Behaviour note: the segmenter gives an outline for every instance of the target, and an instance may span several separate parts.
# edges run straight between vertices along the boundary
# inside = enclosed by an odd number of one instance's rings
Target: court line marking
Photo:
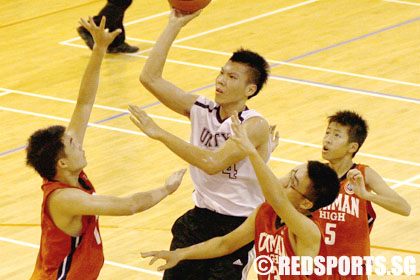
[[[391,2],[401,4],[406,4],[411,5],[420,6],[420,3],[415,3],[406,1],[390,0],[382,0],[386,2]]]
[[[245,23],[269,16],[274,15],[274,14],[286,11],[299,7],[316,2],[320,1],[318,0],[309,0],[311,1],[307,1],[279,9],[269,12],[243,20],[233,23],[225,25],[221,27],[216,28],[203,32],[193,35],[176,40],[174,43],[178,43],[187,40],[199,37],[200,36],[204,35],[225,29]]]
[[[420,99],[413,98],[409,97],[401,96],[385,93],[371,91],[365,90],[346,87],[334,85],[311,81],[306,80],[287,77],[282,76],[270,75],[270,78],[276,80],[305,85],[335,90],[345,92],[356,93],[356,94],[382,98],[400,101],[417,104],[420,104]]]
[[[70,119],[64,118],[43,114],[36,113],[27,111],[8,108],[0,106],[0,110],[10,111],[12,112],[40,117],[68,122],[70,121]],[[123,129],[107,126],[101,125],[94,123],[89,123],[88,126],[95,127],[115,131],[131,134],[146,136],[144,133],[131,130]],[[313,144],[301,142],[281,138],[278,140],[285,142],[303,145],[312,147],[321,148],[321,146]],[[301,162],[273,157],[271,157],[272,160],[282,162],[294,164],[301,164]],[[414,163],[388,158],[388,160],[403,163],[420,166],[420,163]],[[384,159],[383,157],[368,155],[370,154],[365,154],[359,153],[360,155],[364,155],[368,157],[371,156],[377,158]],[[383,178],[386,181],[392,180],[392,182],[398,182],[398,184],[403,183],[403,182],[392,179]],[[420,189],[420,185],[416,184],[410,184],[410,186],[419,187]],[[169,117],[164,119],[171,120]],[[410,178],[409,180],[415,180]],[[400,185],[406,185],[405,183]],[[408,182],[409,183],[412,181]]]
[[[380,156],[359,152],[357,154],[369,157],[389,161],[396,162],[409,165],[420,166],[420,163],[392,158],[390,157]],[[75,104],[76,101],[60,98],[53,97],[37,94],[30,93],[21,91],[13,91],[14,90],[0,88],[0,90],[9,90],[19,94],[31,96],[39,98],[43,98]],[[321,145],[304,142],[282,138],[280,138],[280,141],[289,143],[318,148],[322,148]],[[151,117],[164,120],[177,122],[179,123],[190,124],[190,122],[188,121],[155,115],[149,114]],[[95,104],[92,106],[95,108],[100,108],[129,114],[128,110],[121,109],[108,106],[104,106]],[[22,110],[12,109],[4,107],[0,107],[0,109],[17,112],[21,111],[22,113],[27,112],[36,116],[44,116],[48,118],[49,115],[40,114]],[[59,120],[69,121],[67,119],[61,118]],[[108,127],[112,130],[117,130],[116,128]],[[97,124],[93,123],[92,126],[100,126]]]
[[[160,276],[164,276],[162,275],[164,274],[153,271],[136,267],[110,261],[105,260],[105,264],[106,264],[119,267],[137,271],[145,273]],[[6,242],[8,242],[14,244],[25,246],[33,248],[39,249],[39,245],[37,245],[12,239],[3,237],[0,237],[0,240]]]
[[[417,87],[420,87],[420,84],[390,79],[372,76],[353,73],[342,71],[324,68],[294,63],[269,59],[267,59],[267,62],[272,63],[284,65],[293,67],[313,70],[338,74],[349,76],[387,82],[405,85]],[[232,53],[224,52],[213,50],[200,48],[181,45],[177,44],[173,44],[173,47],[209,53],[221,55],[230,56],[232,55]],[[144,42],[154,44],[155,41],[146,40],[127,37],[129,39],[135,41]]]
[[[262,18],[268,16],[285,11],[302,6],[313,3],[313,2],[317,2],[320,0],[311,0],[304,2],[286,7],[273,11],[236,22],[229,24],[193,35],[179,39],[174,41],[174,43],[178,43],[187,40],[201,36],[218,31],[238,25],[245,23]],[[68,43],[80,39],[80,37],[76,37],[62,42],[58,44],[67,45],[71,45]],[[138,54],[144,53],[149,51],[153,48],[149,48],[141,51],[137,53]],[[158,16],[164,15],[165,13],[154,15],[147,18],[148,19],[154,18]],[[124,25],[130,25],[137,21],[133,21]],[[125,55],[136,56],[136,54],[129,54]],[[139,19],[138,21],[143,21],[143,19]],[[87,46],[82,46],[83,48],[87,48]]]
[[[393,188],[393,189],[403,185],[407,185],[405,184],[410,183],[419,179],[420,179],[420,174],[415,176],[414,176],[408,179],[398,183],[390,187],[392,188]]]

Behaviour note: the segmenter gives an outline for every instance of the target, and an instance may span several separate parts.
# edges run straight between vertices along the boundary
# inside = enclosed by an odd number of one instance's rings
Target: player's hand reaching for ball
[[[171,11],[170,16],[170,20],[169,18],[170,23],[176,24],[180,26],[181,27],[185,26],[185,25],[200,14],[202,10],[199,10],[195,12],[191,13],[186,13],[176,9],[172,8]]]
[[[170,194],[171,194],[177,190],[182,181],[184,175],[186,171],[186,168],[182,168],[184,169],[179,170],[166,179],[165,186],[169,193]]]
[[[103,48],[106,50],[107,48],[112,42],[122,31],[121,29],[114,30],[113,32],[109,32],[109,30],[105,28],[106,18],[102,17],[101,21],[98,27],[97,25],[96,25],[92,17],[90,16],[88,20],[86,20],[82,18],[80,18],[79,23],[89,31],[92,36],[94,40],[94,47],[92,48],[99,47]]]
[[[142,110],[137,106],[133,105],[129,105],[129,110],[131,113],[130,120],[142,131],[148,136],[154,139],[158,139],[162,136],[163,130],[148,116],[146,112]]]

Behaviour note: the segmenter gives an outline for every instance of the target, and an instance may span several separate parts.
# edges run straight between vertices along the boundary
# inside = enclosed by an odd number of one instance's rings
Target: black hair
[[[34,168],[38,172],[41,177],[52,181],[57,171],[56,166],[59,158],[65,156],[63,138],[65,127],[57,125],[55,126],[51,126],[47,128],[38,130],[32,134],[28,140],[28,145],[26,149],[26,164]]]
[[[309,211],[313,212],[320,208],[324,207],[332,203],[336,198],[339,192],[340,188],[340,183],[337,175],[335,171],[327,165],[322,163],[318,161],[308,161],[307,165],[308,175],[312,183],[312,187],[306,191],[305,195],[309,197],[313,203],[313,207]]]
[[[353,153],[352,158],[357,153],[364,142],[367,136],[368,132],[368,125],[366,121],[357,113],[349,110],[345,110],[343,111],[339,111],[334,114],[328,117],[329,123],[335,122],[341,125],[349,127],[348,135],[349,135],[348,143],[354,142],[358,143],[358,149]]]
[[[270,70],[267,62],[262,56],[255,52],[241,48],[235,52],[233,54],[229,60],[235,62],[242,63],[246,65],[250,68],[251,72],[250,79],[251,77],[251,82],[256,84],[257,88],[254,94],[248,97],[249,99],[257,95],[267,81]]]

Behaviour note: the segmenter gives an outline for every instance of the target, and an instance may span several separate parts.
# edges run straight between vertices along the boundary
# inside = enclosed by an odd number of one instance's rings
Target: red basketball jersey
[[[325,242],[327,246],[327,252],[329,256],[334,256],[338,257],[343,256],[370,256],[370,241],[369,234],[376,216],[370,201],[362,199],[355,195],[345,174],[340,180],[340,191],[338,196],[333,203],[316,211],[313,215],[322,227],[325,235]],[[367,276],[339,276],[335,275],[334,279],[367,279]],[[366,165],[356,164],[352,168],[359,169],[364,178]]]
[[[287,225],[281,223],[281,222],[273,208],[267,202],[261,205],[256,216],[255,223],[255,249],[257,258],[260,256],[266,256],[270,257],[273,263],[273,268],[268,275],[258,275],[258,280],[302,280],[315,279],[324,280],[329,279],[329,276],[320,276],[312,275],[308,276],[302,275],[279,275],[278,266],[279,268],[279,257],[283,256],[290,257],[295,256],[292,246],[289,239],[289,233]],[[326,256],[326,247],[323,240],[325,238],[321,237],[321,241],[320,250],[318,254],[320,256]],[[318,223],[314,221],[319,227],[320,227]]]
[[[82,232],[80,236],[76,237],[69,236],[60,230],[54,223],[47,209],[47,201],[48,197],[53,191],[63,188],[76,188],[81,190],[90,194],[94,194],[95,190],[83,171],[79,176],[79,181],[83,187],[77,187],[54,181],[44,181],[42,187],[43,193],[43,200],[41,212],[41,227],[42,231],[40,248],[35,267],[31,280],[48,280],[52,279],[67,280],[90,280],[97,279],[104,262],[103,251],[97,216],[82,216]]]

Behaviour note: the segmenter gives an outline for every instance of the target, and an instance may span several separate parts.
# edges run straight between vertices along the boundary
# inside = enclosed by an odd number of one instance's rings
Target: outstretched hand
[[[85,18],[80,18],[79,23],[89,31],[95,42],[94,47],[97,46],[107,48],[112,42],[122,31],[121,29],[117,29],[112,32],[109,32],[109,30],[105,28],[106,18],[103,16],[99,25],[99,26],[96,25],[92,17],[90,16],[88,20],[83,19]]]
[[[249,155],[255,151],[256,151],[255,147],[251,142],[248,137],[247,132],[243,126],[241,124],[236,111],[235,111],[233,115],[231,116],[232,124],[231,126],[234,133],[235,134],[230,136],[230,137],[237,145],[242,151]]]
[[[148,252],[142,252],[141,254],[142,258],[153,257],[151,261],[150,260],[149,265],[152,265],[155,261],[159,259],[163,259],[166,260],[166,264],[158,267],[157,269],[158,271],[162,271],[173,267],[179,263],[177,262],[181,261],[181,259],[180,254],[176,251],[152,251]]]
[[[134,105],[129,105],[129,110],[131,113],[130,120],[142,131],[148,136],[154,139],[158,139],[161,135],[163,131],[147,114],[145,111],[141,110],[138,106]]]
[[[178,170],[178,171],[173,173],[171,176],[166,179],[165,186],[169,192],[169,194],[171,194],[177,190],[182,181],[184,175],[186,171],[186,168],[182,168],[184,169]]]

